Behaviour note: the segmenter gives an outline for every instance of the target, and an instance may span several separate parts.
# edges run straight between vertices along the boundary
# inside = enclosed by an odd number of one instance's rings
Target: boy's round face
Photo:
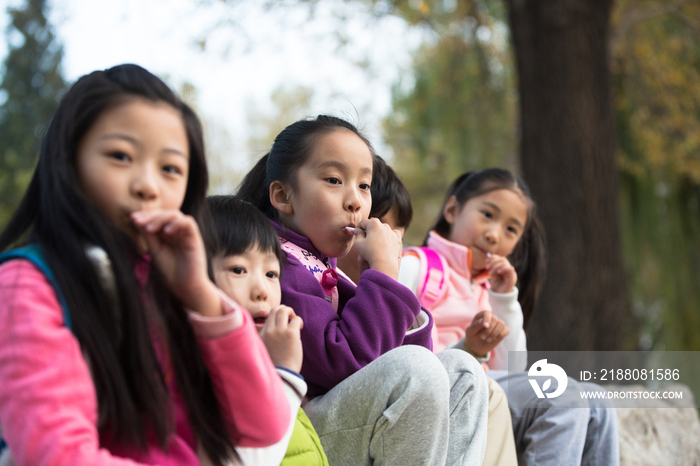
[[[277,256],[270,251],[262,252],[256,247],[251,247],[241,255],[218,256],[212,260],[212,264],[216,285],[250,313],[259,332],[262,328],[271,310],[279,306],[281,302],[280,271],[280,266]]]
[[[130,215],[133,211],[160,209],[179,209],[183,203],[187,187],[189,168],[189,145],[182,117],[178,111],[164,103],[155,103],[137,98],[133,98],[102,113],[81,140],[76,152],[75,169],[80,185],[85,195],[120,229],[130,236],[141,250],[145,249],[145,241],[133,224]]]
[[[355,236],[351,229],[368,217],[371,207],[372,156],[366,143],[350,130],[340,129],[319,137],[316,141],[307,161],[298,170],[296,176],[296,187],[288,192],[292,212],[283,216],[283,220],[286,226],[294,231],[307,237],[320,252],[330,257],[341,257],[348,253],[354,242]]]

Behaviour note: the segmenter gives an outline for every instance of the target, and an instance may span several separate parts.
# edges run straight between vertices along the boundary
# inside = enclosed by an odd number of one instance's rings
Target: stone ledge
[[[625,402],[625,407],[617,407],[620,429],[621,466],[675,466],[700,466],[700,421],[692,392],[687,385],[671,384],[664,389],[683,392],[683,398],[679,400],[653,400],[654,408],[641,408],[629,407],[629,400]],[[651,391],[645,387],[640,385],[628,386],[607,385],[603,387],[610,391]],[[649,405],[646,399],[645,406]]]

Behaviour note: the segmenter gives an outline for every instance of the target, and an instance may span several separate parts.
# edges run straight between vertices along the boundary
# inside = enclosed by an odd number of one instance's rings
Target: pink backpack
[[[421,304],[429,310],[443,297],[446,291],[446,285],[449,278],[449,269],[444,261],[446,260],[432,249],[427,247],[409,247],[403,251],[403,256],[410,255],[416,256],[420,259],[421,267],[416,294]]]

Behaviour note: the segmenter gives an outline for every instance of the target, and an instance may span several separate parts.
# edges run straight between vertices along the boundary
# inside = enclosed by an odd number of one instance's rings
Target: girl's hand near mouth
[[[301,317],[297,316],[292,308],[284,305],[272,309],[260,333],[260,336],[266,347],[274,365],[283,367],[293,371],[299,373],[301,369],[303,357],[303,353],[300,335],[300,331],[303,327],[303,322]]]

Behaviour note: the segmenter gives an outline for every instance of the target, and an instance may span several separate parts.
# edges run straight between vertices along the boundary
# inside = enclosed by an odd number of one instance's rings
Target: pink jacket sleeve
[[[26,260],[12,260],[0,266],[0,423],[3,428],[3,434],[17,465],[98,465],[122,466],[138,464],[131,461],[114,457],[105,449],[100,449],[97,428],[97,401],[91,377],[77,341],[69,329],[65,327],[62,312],[53,289],[42,273]]]
[[[290,423],[290,408],[284,391],[283,384],[272,363],[265,347],[257,333],[250,315],[226,295],[220,291],[225,314],[222,318],[215,318],[224,329],[228,326],[223,322],[229,316],[233,319],[243,317],[241,326],[222,335],[215,331],[210,324],[213,320],[190,312],[190,320],[198,337],[203,356],[213,382],[218,399],[229,425],[231,433],[241,447],[264,447],[277,443],[284,435]]]
[[[106,449],[100,448],[97,427],[97,399],[89,370],[76,339],[65,325],[62,311],[52,287],[41,272],[26,260],[12,260],[0,266],[0,424],[16,465],[94,465],[122,466],[141,464],[111,455]],[[223,326],[225,334],[216,338],[201,340],[201,347],[216,384],[217,394],[239,442],[241,446],[274,444],[282,437],[289,422],[289,409],[280,380],[276,374],[261,342],[246,314],[241,312],[236,304],[227,300],[223,303],[233,315],[228,318],[243,324],[237,328]]]

